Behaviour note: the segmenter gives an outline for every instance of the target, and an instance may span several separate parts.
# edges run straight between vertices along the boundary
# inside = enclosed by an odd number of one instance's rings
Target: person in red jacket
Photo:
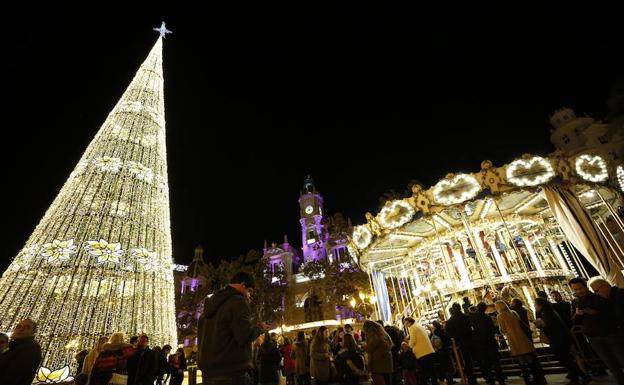
[[[280,349],[283,358],[284,372],[286,379],[286,385],[294,385],[295,367],[295,361],[291,355],[293,347],[290,338],[284,336],[284,342]]]

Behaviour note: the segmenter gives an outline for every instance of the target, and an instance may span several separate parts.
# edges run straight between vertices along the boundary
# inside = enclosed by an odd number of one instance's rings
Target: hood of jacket
[[[227,300],[236,295],[242,295],[240,292],[230,286],[227,287],[215,293],[209,298],[206,299],[204,305],[204,316],[207,318],[212,318],[216,314],[219,309]]]

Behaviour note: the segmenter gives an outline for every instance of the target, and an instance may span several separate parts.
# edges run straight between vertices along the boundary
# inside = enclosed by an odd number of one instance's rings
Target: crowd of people
[[[273,325],[264,322],[253,324],[249,307],[255,282],[249,274],[240,271],[231,279],[231,283],[205,300],[204,311],[199,320],[197,366],[202,372],[204,385],[324,385],[331,383],[356,385],[369,380],[375,385],[452,385],[462,372],[469,385],[477,385],[476,366],[488,385],[505,385],[506,377],[501,365],[501,350],[506,350],[519,366],[526,385],[543,385],[547,383],[534,343],[535,337],[548,344],[553,355],[566,370],[571,385],[588,384],[597,368],[585,360],[587,352],[594,352],[618,384],[624,385],[624,289],[611,286],[605,279],[595,278],[588,283],[579,277],[570,280],[569,285],[575,297],[571,303],[564,300],[559,292],[539,292],[533,302],[535,312],[529,311],[518,297],[508,303],[498,300],[492,306],[482,302],[473,306],[466,297],[463,304],[452,303],[448,318],[423,325],[413,318],[404,318],[402,328],[367,319],[358,331],[348,324],[331,331],[323,325],[307,334],[302,330],[293,336],[272,334]],[[149,336],[143,334],[126,340],[122,332],[98,339],[92,349],[79,352],[75,357],[78,365],[75,383],[81,385],[181,385],[188,365],[184,350],[180,348],[172,354],[172,346],[149,348]],[[0,385],[30,385],[41,362],[41,349],[36,340],[37,324],[25,318],[16,325],[10,337],[0,333]],[[582,331],[581,339],[571,333],[576,328]]]
[[[499,300],[492,304],[480,303],[473,306],[466,297],[463,304],[452,303],[449,318],[422,325],[412,317],[403,318],[403,329],[377,321],[366,320],[358,332],[349,324],[330,332],[324,325],[309,334],[299,331],[294,342],[287,336],[268,332],[271,326],[264,323],[252,325],[249,308],[254,283],[249,275],[241,274],[234,277],[230,286],[206,301],[206,310],[200,319],[199,365],[205,385],[278,385],[283,378],[286,385],[300,385],[338,383],[342,385],[356,385],[370,378],[373,385],[424,385],[453,384],[460,368],[469,385],[477,384],[477,368],[488,385],[506,385],[506,377],[501,364],[501,351],[508,351],[511,359],[520,367],[521,375],[526,385],[545,385],[547,381],[535,347],[536,339],[548,344],[553,355],[566,370],[571,385],[589,384],[593,373],[599,373],[601,368],[587,361],[583,341],[608,369],[618,385],[624,385],[624,289],[614,287],[599,277],[588,282],[579,278],[570,279],[569,286],[575,297],[572,303],[565,301],[561,293],[540,291],[533,301],[535,312],[528,309],[520,298],[513,298],[509,303]],[[235,352],[242,352],[234,362],[213,354],[218,351],[226,351],[233,343]],[[579,325],[582,334],[574,334]]]

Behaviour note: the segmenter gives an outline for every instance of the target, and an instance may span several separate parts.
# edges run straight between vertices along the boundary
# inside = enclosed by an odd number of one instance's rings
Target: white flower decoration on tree
[[[584,180],[592,182],[605,182],[608,178],[607,164],[601,157],[584,154],[576,158],[575,165],[576,173]]]
[[[618,183],[621,191],[624,192],[624,166],[621,165],[616,168],[616,174]]]
[[[45,258],[47,258],[47,263],[58,262],[68,261],[70,257],[76,253],[77,249],[77,245],[75,245],[73,239],[63,241],[59,240],[53,240],[52,242],[44,244],[41,249],[40,255]]]
[[[92,256],[97,257],[99,264],[108,262],[118,264],[116,263],[120,263],[120,258],[123,254],[120,243],[108,243],[105,239],[101,239],[98,241],[87,241],[86,243],[85,250]]]
[[[379,221],[382,226],[386,228],[393,229],[401,226],[408,222],[413,216],[415,212],[412,206],[404,200],[397,200],[386,204],[379,214]]]
[[[47,368],[42,366],[37,372],[36,381],[37,379],[37,384],[53,384],[70,383],[74,381],[74,377],[69,376],[70,372],[69,366],[66,366],[60,369],[53,371]]]
[[[372,240],[372,234],[368,228],[365,225],[355,226],[352,236],[353,237],[353,241],[358,248],[361,249],[368,247]]]
[[[154,271],[158,270],[157,256],[156,252],[151,252],[145,248],[136,248],[131,250],[131,254],[139,264],[143,265],[143,268],[147,271]]]
[[[122,166],[122,162],[120,158],[105,156],[103,157],[95,158],[92,163],[95,165],[96,169],[102,172],[109,172],[114,174],[118,172]]]
[[[546,159],[538,156],[535,156],[528,159],[518,159],[512,162],[507,166],[506,175],[507,181],[516,186],[536,186],[547,182],[555,176],[554,170],[550,162]]]
[[[458,174],[451,178],[444,179],[438,182],[433,188],[433,195],[436,202],[445,205],[449,205],[458,204],[473,198],[477,195],[481,188],[477,180],[473,176],[466,174]]]
[[[148,183],[152,183],[154,176],[153,171],[149,168],[145,166],[138,162],[131,161],[126,163],[129,171],[138,179],[144,181]]]

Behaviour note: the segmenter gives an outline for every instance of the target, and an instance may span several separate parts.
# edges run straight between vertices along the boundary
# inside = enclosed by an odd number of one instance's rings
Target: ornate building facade
[[[335,306],[324,302],[314,290],[309,278],[302,274],[301,269],[304,264],[310,262],[326,262],[352,265],[353,262],[347,248],[348,236],[351,231],[351,220],[345,220],[341,214],[336,214],[330,217],[324,216],[323,197],[316,187],[312,178],[308,175],[305,179],[299,198],[301,235],[302,247],[298,249],[290,244],[285,235],[283,244],[272,243],[270,247],[266,241],[263,250],[263,256],[268,262],[269,271],[284,270],[289,287],[289,297],[286,303],[293,304],[285,312],[285,322],[289,324],[297,324],[328,319],[342,318],[346,315],[336,311]]]

